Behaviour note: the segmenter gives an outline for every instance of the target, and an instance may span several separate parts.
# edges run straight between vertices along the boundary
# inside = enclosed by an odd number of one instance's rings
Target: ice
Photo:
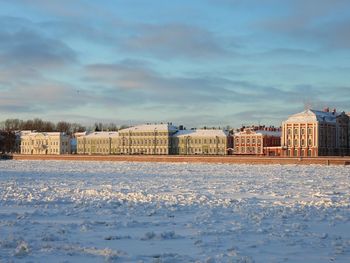
[[[0,161],[0,262],[213,262],[350,262],[350,167],[345,166],[247,165],[215,164],[163,163],[37,161],[11,161]]]

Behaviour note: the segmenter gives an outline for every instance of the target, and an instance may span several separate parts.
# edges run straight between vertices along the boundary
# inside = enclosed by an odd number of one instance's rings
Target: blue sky
[[[37,117],[52,121],[66,120],[89,124],[96,122],[114,122],[120,125],[150,122],[171,122],[188,126],[235,126],[257,124],[277,125],[290,114],[301,111],[308,105],[317,110],[326,106],[350,112],[350,2],[346,0],[183,0],[172,1],[156,0],[74,1],[18,0],[0,1],[0,120],[11,118],[27,119]]]

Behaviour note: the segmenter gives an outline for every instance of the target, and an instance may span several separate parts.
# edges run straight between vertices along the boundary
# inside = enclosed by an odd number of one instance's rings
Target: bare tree
[[[56,131],[61,132],[65,132],[66,134],[70,134],[71,132],[71,124],[67,122],[63,121],[61,121],[57,123],[56,127]]]

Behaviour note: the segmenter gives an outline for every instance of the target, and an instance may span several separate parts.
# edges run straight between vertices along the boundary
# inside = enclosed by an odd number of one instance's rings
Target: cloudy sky
[[[66,120],[89,124],[99,121],[121,124],[131,124],[147,122],[171,122],[188,126],[221,125],[238,127],[242,124],[269,124],[278,125],[288,115],[302,110],[308,105],[313,108],[334,107],[340,110],[350,111],[350,0],[178,0],[174,1],[156,0],[116,0],[112,1],[52,0],[0,0],[0,120],[11,118],[29,119],[37,117],[52,121]]]

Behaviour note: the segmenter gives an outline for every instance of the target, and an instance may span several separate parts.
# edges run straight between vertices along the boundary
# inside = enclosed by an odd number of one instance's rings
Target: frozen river
[[[209,262],[350,262],[350,167],[340,166],[244,165],[167,163],[36,161],[0,161],[0,262]]]

